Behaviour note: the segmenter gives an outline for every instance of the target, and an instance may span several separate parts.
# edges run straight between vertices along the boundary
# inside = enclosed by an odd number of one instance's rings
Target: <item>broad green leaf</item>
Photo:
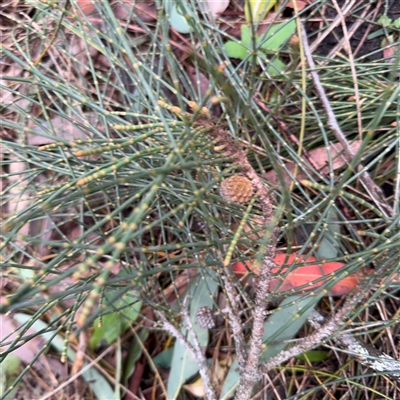
[[[339,244],[336,238],[340,233],[340,225],[334,222],[338,221],[337,214],[334,208],[330,208],[327,214],[326,221],[327,226],[328,230],[323,233],[323,237],[316,252],[319,258],[328,260],[336,258],[338,256],[338,252]],[[329,223],[330,220],[333,223]]]
[[[257,23],[263,20],[270,9],[276,4],[277,0],[246,0],[245,5],[245,15],[247,23]]]
[[[317,296],[313,297],[291,296],[283,300],[280,306],[280,310],[273,313],[264,324],[264,332],[263,343],[266,347],[261,354],[261,363],[275,356],[287,346],[286,341],[293,338],[304,324],[308,316],[315,306],[320,297]],[[220,400],[226,400],[233,396],[240,380],[239,369],[237,359],[235,359],[229,371],[224,383],[220,397]]]
[[[188,379],[195,375],[198,371],[197,363],[186,350],[184,346],[180,341],[176,341],[173,349],[173,353],[170,372],[168,380],[167,390],[168,398],[171,399],[177,399],[182,386],[186,381]],[[188,339],[192,344],[193,340],[192,337],[189,334]],[[187,332],[183,329],[182,332],[184,334]]]
[[[248,53],[248,51],[243,45],[238,42],[228,41],[230,42],[225,43],[224,45],[226,53],[230,58],[237,58],[243,60],[247,57]]]
[[[195,331],[201,346],[207,346],[209,338],[209,334],[208,329],[204,329],[199,326],[196,318],[196,314],[199,308],[203,306],[213,307],[212,295],[216,292],[218,286],[215,274],[210,271],[206,279],[200,276],[193,280],[188,289],[187,295],[195,291],[190,302],[190,317]],[[167,399],[173,399],[177,398],[182,386],[186,380],[198,372],[197,362],[194,360],[181,342],[177,340],[174,345],[171,368],[167,388]],[[191,335],[188,335],[189,342],[193,342]],[[182,330],[182,334],[186,335],[186,330]]]
[[[274,76],[280,75],[286,68],[286,64],[285,64],[278,58],[275,59],[271,61],[270,61],[266,71],[269,75]]]
[[[186,19],[178,10],[176,5],[174,4],[172,7],[170,14],[170,22],[172,27],[177,31],[181,33],[186,34],[192,31],[191,27],[188,23]]]
[[[296,27],[295,21],[293,20],[289,22],[283,22],[273,26],[266,32],[257,39],[257,42],[266,53],[274,53],[279,50],[284,43],[294,34]]]
[[[126,321],[119,313],[113,312],[115,313],[108,314],[102,317],[101,326],[99,320],[100,319],[96,319],[93,326],[94,331],[90,340],[90,347],[94,348],[100,345],[102,340],[105,340],[107,344],[111,343],[125,330],[127,326]]]
[[[129,302],[129,306],[128,304],[125,296],[125,299],[121,299],[121,300],[117,302],[117,307],[124,307],[121,311],[121,312],[125,317],[125,319],[128,323],[132,321],[136,321],[137,317],[138,317],[143,304],[142,300],[134,302],[133,303],[132,298]]]
[[[155,365],[164,369],[169,369],[171,366],[174,349],[175,348],[171,347],[163,351],[153,358],[153,361]]]

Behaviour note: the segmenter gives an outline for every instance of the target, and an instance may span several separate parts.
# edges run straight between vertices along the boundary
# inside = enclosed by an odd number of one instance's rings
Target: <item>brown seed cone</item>
[[[223,198],[228,201],[232,201],[241,204],[245,204],[250,202],[253,196],[253,188],[250,180],[243,176],[237,174],[228,178],[221,183],[220,189],[220,193]]]

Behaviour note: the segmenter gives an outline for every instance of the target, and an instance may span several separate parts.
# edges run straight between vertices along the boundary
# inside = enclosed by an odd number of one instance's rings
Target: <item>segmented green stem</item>
[[[254,204],[257,199],[257,195],[254,195],[245,212],[238,228],[228,248],[223,264],[225,267],[229,265],[231,261],[232,256],[238,242],[245,226],[248,221],[249,221],[250,217],[250,213]]]
[[[343,190],[340,190],[338,194],[338,195],[357,202],[361,205],[375,213],[379,217],[383,217],[383,216],[382,212],[375,207],[375,206],[358,196],[348,193]],[[307,180],[302,180],[301,182],[303,185],[311,188],[318,189],[325,192],[331,192],[335,189],[333,188],[316,182],[312,182]]]

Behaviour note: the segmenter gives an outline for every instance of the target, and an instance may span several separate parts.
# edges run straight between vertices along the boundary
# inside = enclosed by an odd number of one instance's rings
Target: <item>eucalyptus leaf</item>
[[[173,354],[175,349],[171,347],[163,351],[153,358],[153,361],[155,365],[164,369],[167,369],[171,367]]]
[[[323,234],[322,240],[320,241],[319,246],[316,252],[319,258],[328,260],[336,258],[338,256],[339,244],[336,238],[340,235],[340,225],[334,222],[338,222],[337,214],[336,210],[331,207],[327,213],[326,222],[327,230]]]
[[[178,10],[176,4],[174,4],[171,9],[170,16],[170,21],[171,25],[174,29],[180,33],[185,34],[186,34],[192,31],[192,29],[188,23],[186,19]]]

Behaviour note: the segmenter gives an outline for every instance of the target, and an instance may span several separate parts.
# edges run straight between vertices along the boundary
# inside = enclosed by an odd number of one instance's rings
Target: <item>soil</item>
[[[369,39],[368,36],[382,28],[382,27],[371,20],[366,19],[358,28],[350,40],[351,47],[354,55],[358,57],[366,56],[364,60],[367,62],[374,61],[382,58],[381,43],[384,35]],[[316,50],[316,54],[323,56],[327,56],[335,47],[342,38],[343,34],[340,24],[322,42]],[[387,11],[387,15],[390,19],[395,20],[400,17],[400,1],[396,0],[389,0]],[[333,19],[337,17],[337,13],[333,5],[326,8],[326,18]],[[346,25],[349,31],[354,22],[357,22],[353,12],[346,19]],[[318,29],[318,24],[309,23],[308,28],[308,33],[315,33]],[[380,15],[385,15],[385,5],[383,3],[378,11],[374,20],[378,20]],[[346,2],[343,0],[338,1],[339,7]],[[362,14],[363,10],[361,7],[358,15]],[[372,5],[370,12],[374,10]]]

